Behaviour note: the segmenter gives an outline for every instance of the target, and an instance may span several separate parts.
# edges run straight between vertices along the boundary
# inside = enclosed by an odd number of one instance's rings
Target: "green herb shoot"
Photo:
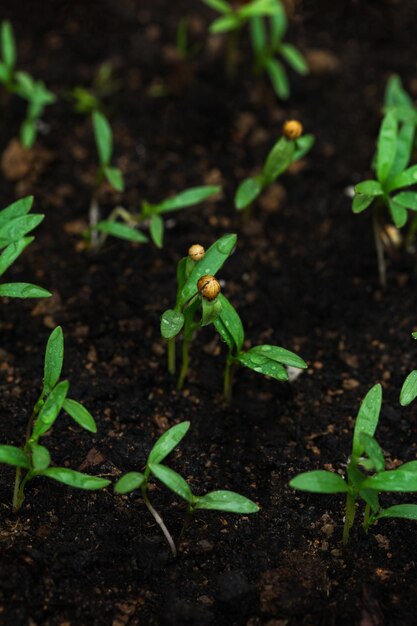
[[[350,532],[355,520],[357,500],[362,501],[365,506],[364,516],[362,525],[365,531],[380,519],[387,518],[399,518],[417,520],[417,504],[402,504],[383,508],[379,500],[382,492],[417,492],[417,461],[408,462],[393,470],[386,471],[383,451],[374,437],[379,418],[382,400],[382,387],[376,384],[368,393],[362,403],[355,423],[351,456],[348,461],[346,479],[334,472],[319,470],[302,473],[290,481],[290,486],[296,489],[313,493],[332,494],[346,494],[346,506],[343,539],[345,545],[348,541]]]
[[[282,174],[286,171],[291,164],[299,160],[309,152],[314,143],[314,135],[302,135],[303,129],[301,123],[295,120],[288,120],[283,127],[283,136],[278,140],[269,153],[262,170],[259,175],[245,179],[239,186],[235,195],[235,206],[238,211],[245,210],[246,217],[248,217],[251,205],[266,188],[274,182]]]
[[[384,224],[387,211],[397,230],[402,228],[408,220],[408,210],[417,211],[417,191],[408,189],[417,183],[417,164],[411,165],[412,152],[416,134],[417,114],[411,100],[402,87],[398,77],[393,77],[388,84],[385,100],[385,113],[379,132],[376,155],[373,162],[376,178],[363,181],[356,185],[352,207],[353,213],[360,213],[371,206],[374,237],[377,254],[379,277],[381,286],[386,287],[386,266],[383,246],[389,248],[400,244],[400,236],[397,235],[393,226]],[[415,218],[406,239],[410,240],[417,230],[417,221]]]
[[[188,514],[193,514],[198,510],[204,509],[209,510],[215,510],[246,515],[258,512],[259,508],[256,504],[247,498],[232,491],[224,490],[210,492],[202,496],[197,496],[193,494],[189,485],[182,476],[161,462],[173,451],[184,437],[190,427],[190,422],[185,421],[170,428],[159,438],[149,453],[145,467],[144,472],[130,472],[121,477],[115,485],[115,492],[119,494],[127,494],[139,488],[145,504],[165,536],[174,558],[177,554],[176,545],[162,518],[149,501],[148,492],[148,485],[151,474],[175,494],[187,502]]]
[[[175,308],[166,310],[161,318],[161,335],[168,341],[168,371],[175,374],[175,342],[181,331],[183,336],[182,353],[182,364],[178,381],[178,389],[182,388],[189,369],[189,349],[197,330],[204,326],[213,325],[228,348],[228,353],[224,375],[224,397],[227,402],[231,401],[233,373],[236,366],[241,365],[280,381],[289,380],[285,365],[301,369],[308,367],[302,358],[287,350],[273,345],[260,345],[245,351],[243,347],[245,338],[242,322],[236,310],[230,302],[221,292],[220,284],[215,276],[235,248],[237,239],[236,234],[227,234],[220,238],[205,252],[202,246],[195,245],[190,248],[188,256],[179,262],[177,270],[178,289]],[[198,251],[197,258],[194,251]]]
[[[28,196],[17,201],[0,211],[0,277],[4,274],[30,243],[34,240],[34,236],[27,236],[30,232],[40,224],[44,218],[44,215],[38,214],[29,214],[34,200],[32,196]],[[50,292],[33,284],[19,282],[21,283],[4,283],[0,284],[0,296],[15,298],[39,298],[52,296]]]
[[[26,117],[21,127],[20,134],[21,143],[26,148],[31,148],[36,140],[37,133],[40,119],[46,106],[52,104],[56,101],[55,95],[46,88],[45,84],[41,81],[34,80],[28,73],[21,71],[16,71],[15,67],[17,55],[15,41],[12,27],[10,23],[6,20],[1,23],[0,30],[0,48],[1,52],[0,67],[0,82],[5,88],[8,93],[15,94],[28,102]]]
[[[107,61],[100,65],[94,77],[91,87],[87,88],[79,85],[73,88],[68,95],[74,106],[76,113],[91,115],[95,110],[99,111],[103,109],[103,101],[116,93],[120,89],[121,85],[120,81],[115,77],[113,65]]]
[[[209,185],[191,188],[184,191],[157,204],[152,204],[147,201],[143,201],[139,212],[131,212],[121,207],[115,208],[108,218],[97,223],[93,230],[100,233],[99,246],[101,246],[109,235],[114,237],[139,243],[148,243],[148,238],[138,227],[144,226],[148,228],[150,236],[154,244],[159,247],[163,247],[164,231],[164,225],[163,216],[172,212],[201,203],[221,191],[221,187]]]
[[[16,513],[21,507],[24,501],[26,484],[31,480],[37,477],[47,477],[69,486],[85,490],[95,490],[103,488],[109,485],[110,481],[102,478],[89,475],[63,467],[51,467],[51,458],[48,449],[38,441],[49,433],[61,411],[65,411],[79,426],[92,433],[97,431],[94,419],[86,408],[76,401],[68,397],[69,387],[68,381],[59,382],[63,363],[64,349],[63,333],[61,327],[57,327],[50,335],[47,345],[44,364],[44,377],[42,391],[34,407],[26,428],[25,442],[21,448],[10,445],[0,445],[0,462],[17,468],[13,496],[13,508]]]
[[[400,394],[400,404],[403,406],[407,406],[413,402],[417,396],[417,370],[413,370],[406,378],[403,384]],[[412,335],[413,339],[417,339],[417,332],[413,332]]]
[[[283,63],[277,60],[277,55],[299,74],[304,75],[308,73],[308,66],[302,54],[293,45],[283,42],[283,38],[287,29],[287,18],[282,3],[278,0],[253,0],[236,4],[223,0],[202,0],[205,4],[221,14],[210,26],[210,32],[214,34],[228,33],[226,69],[229,77],[233,77],[236,72],[238,53],[239,37],[244,27],[249,26],[254,58],[255,73],[267,72],[277,97],[287,99],[290,94],[289,82]]]

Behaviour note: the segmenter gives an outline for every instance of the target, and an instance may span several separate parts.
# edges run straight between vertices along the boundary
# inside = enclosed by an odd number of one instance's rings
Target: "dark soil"
[[[383,384],[385,397],[378,434],[389,464],[417,458],[416,406],[401,410],[398,397],[402,382],[417,360],[410,333],[417,321],[415,259],[403,256],[390,263],[387,291],[379,290],[369,215],[353,216],[345,188],[368,176],[387,77],[399,72],[408,90],[417,97],[415,22],[417,10],[414,0],[390,1],[305,0],[296,11],[287,37],[302,49],[315,51],[315,71],[306,79],[291,75],[292,95],[287,105],[277,102],[269,86],[251,75],[249,51],[244,51],[237,81],[225,81],[221,55],[206,32],[214,13],[192,0],[10,2],[1,1],[1,15],[12,19],[19,44],[20,66],[46,81],[62,98],[43,115],[48,126],[37,144],[49,153],[49,161],[27,176],[19,183],[1,181],[1,207],[25,193],[35,193],[37,210],[47,214],[34,242],[7,277],[38,282],[55,293],[47,302],[3,302],[0,375],[2,442],[18,445],[41,383],[43,352],[50,330],[61,323],[66,342],[64,375],[71,381],[71,395],[89,407],[100,427],[96,437],[82,432],[63,415],[47,441],[55,463],[113,478],[126,471],[140,469],[154,440],[170,425],[189,418],[192,428],[169,463],[189,480],[196,494],[221,487],[236,490],[259,502],[262,512],[250,517],[200,512],[181,534],[180,555],[175,561],[138,495],[116,498],[110,490],[89,495],[40,478],[29,485],[23,510],[16,517],[10,508],[13,470],[2,466],[0,481],[0,623],[9,626],[151,625],[282,626],[306,625],[371,626],[415,624],[416,534],[413,522],[382,522],[365,535],[359,526],[347,548],[342,548],[343,499],[306,495],[290,491],[287,481],[303,469],[346,467],[354,420],[361,398],[376,381]],[[234,404],[225,407],[221,397],[224,350],[209,328],[199,334],[192,351],[192,372],[181,394],[166,371],[165,347],[159,336],[159,316],[175,299],[175,264],[192,242],[208,245],[226,231],[239,233],[238,249],[222,270],[226,292],[242,316],[250,345],[267,341],[297,351],[310,366],[293,384],[279,384],[242,369],[236,379]],[[79,234],[86,217],[96,158],[89,119],[75,115],[63,97],[74,84],[88,85],[102,60],[112,60],[122,87],[107,103],[115,133],[115,157],[125,175],[127,190],[122,198],[107,192],[102,205],[107,212],[119,201],[134,209],[141,199],[158,200],[189,186],[219,181],[225,189],[221,200],[173,215],[163,250],[110,240],[96,256],[84,248]],[[287,175],[262,200],[246,227],[231,202],[237,182],[258,168],[287,117],[298,117],[317,142],[302,168]],[[150,495],[176,539],[184,524],[184,506],[157,485]],[[201,47],[196,57],[184,64],[173,56],[176,27],[182,15],[190,16],[191,39]],[[2,152],[17,133],[22,112],[17,102],[5,115],[0,142]]]

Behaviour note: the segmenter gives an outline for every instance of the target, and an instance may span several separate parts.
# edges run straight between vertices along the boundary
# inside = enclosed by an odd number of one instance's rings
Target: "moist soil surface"
[[[30,247],[8,273],[8,279],[35,281],[54,292],[48,301],[3,301],[1,321],[0,403],[1,442],[18,445],[41,385],[44,348],[51,329],[61,323],[65,334],[64,376],[71,382],[71,396],[85,404],[98,421],[98,435],[86,434],[63,414],[46,440],[55,464],[115,479],[125,471],[140,470],[154,441],[169,426],[186,419],[192,423],[189,432],[168,463],[188,479],[196,494],[219,488],[234,489],[260,504],[260,513],[249,517],[202,511],[186,522],[184,504],[156,483],[149,495],[179,544],[179,555],[175,560],[138,493],[116,497],[110,489],[95,493],[80,492],[41,478],[29,483],[23,508],[17,516],[11,510],[12,468],[2,467],[0,479],[0,623],[6,625],[195,625],[238,626],[349,625],[373,626],[415,624],[416,536],[414,523],[400,520],[381,522],[365,534],[358,523],[346,548],[341,545],[344,505],[342,497],[308,495],[290,490],[288,482],[299,471],[320,468],[342,471],[346,467],[355,417],[361,400],[373,383],[382,382],[384,399],[378,434],[389,467],[417,458],[417,407],[400,408],[398,397],[403,380],[417,362],[417,351],[409,335],[417,323],[415,257],[401,253],[389,262],[387,290],[380,290],[369,215],[353,216],[347,188],[369,176],[387,77],[397,71],[412,96],[417,97],[415,22],[417,11],[414,1],[306,1],[296,6],[287,37],[307,53],[313,72],[304,79],[290,73],[291,98],[279,103],[268,84],[251,73],[250,51],[244,41],[236,80],[225,79],[222,43],[206,33],[214,12],[194,1],[22,2],[15,6],[1,0],[2,15],[13,21],[19,48],[19,67],[42,79],[61,97],[46,112],[38,141],[24,172],[10,172],[3,160],[1,207],[30,192],[36,196],[35,209],[47,215]],[[226,406],[221,396],[225,349],[211,327],[201,331],[192,347],[190,377],[180,393],[167,372],[165,346],[159,335],[159,317],[175,300],[175,264],[194,241],[208,246],[225,232],[238,232],[238,248],[222,269],[223,289],[238,310],[246,327],[247,345],[275,343],[303,355],[310,367],[291,383],[277,383],[242,368],[236,375],[233,404]],[[102,60],[113,63],[119,89],[104,102],[114,130],[115,162],[123,169],[127,190],[122,196],[106,190],[100,201],[104,215],[119,203],[134,210],[144,198],[155,202],[189,186],[219,182],[225,191],[217,200],[170,215],[163,249],[109,239],[97,254],[87,249],[80,234],[85,226],[97,159],[88,117],[75,114],[66,96],[73,85],[89,85]],[[257,170],[288,118],[298,118],[317,140],[311,153],[263,195],[246,224],[232,206],[236,183]],[[5,156],[25,110],[15,101],[4,111],[0,147]],[[198,50],[184,62],[175,52],[175,33],[181,16],[187,16],[191,43]],[[384,496],[385,505],[406,499]]]

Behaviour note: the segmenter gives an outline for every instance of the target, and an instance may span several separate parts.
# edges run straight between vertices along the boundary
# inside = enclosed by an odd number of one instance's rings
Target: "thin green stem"
[[[181,390],[188,373],[189,361],[189,349],[191,341],[190,339],[184,338],[182,348],[182,363],[179,377],[177,387],[178,390]]]
[[[146,487],[142,489],[142,495],[146,506],[160,528],[166,539],[170,547],[172,553],[175,558],[177,555],[177,550],[174,541],[163,520],[156,510],[153,507],[149,500]]]
[[[27,473],[22,482],[22,468],[16,467],[15,478],[13,490],[13,499],[12,501],[13,509],[16,513],[19,510],[23,502],[23,498],[20,502],[20,491],[21,485],[25,485]],[[27,443],[30,438],[34,424],[41,409],[43,405],[43,401],[44,395],[42,393],[35,405],[26,427],[25,438],[25,442],[23,448],[26,452]]]
[[[405,248],[408,252],[412,252],[413,250],[413,246],[415,238],[417,231],[417,216],[415,216],[412,220],[407,232],[404,243]]]
[[[232,399],[232,393],[233,371],[233,359],[229,353],[226,361],[226,365],[224,375],[224,379],[223,392],[225,401],[229,404]]]
[[[168,366],[168,370],[171,375],[174,375],[176,370],[176,352],[175,337],[168,339],[167,344],[167,352]]]
[[[380,211],[380,207],[376,204],[372,208],[372,219],[374,238],[377,255],[379,278],[380,284],[382,288],[386,288],[386,267],[384,255],[383,245],[380,234],[381,222]]]
[[[355,515],[355,507],[356,497],[351,494],[352,493],[347,493],[346,498],[346,503],[345,520],[343,532],[343,544],[345,545],[348,543],[350,530],[353,526]]]
[[[20,510],[25,498],[24,495],[24,488],[26,484],[33,476],[32,472],[28,471],[23,479],[20,483],[18,489],[14,492],[13,503],[13,512],[16,513]]]

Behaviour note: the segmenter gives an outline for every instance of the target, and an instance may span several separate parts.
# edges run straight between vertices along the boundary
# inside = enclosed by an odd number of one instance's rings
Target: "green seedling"
[[[147,201],[142,201],[140,212],[131,212],[121,207],[115,208],[108,218],[97,223],[93,231],[100,232],[99,246],[101,246],[109,235],[114,237],[139,243],[148,243],[148,237],[137,227],[147,226],[152,240],[156,246],[162,247],[164,236],[164,226],[163,215],[198,204],[219,193],[222,189],[217,186],[200,186],[186,190],[157,204],[152,204]]]
[[[417,370],[413,370],[406,378],[403,384],[400,394],[400,404],[403,406],[407,406],[413,402],[417,396]],[[417,339],[417,332],[413,332],[412,335],[413,339]]]
[[[266,19],[258,15],[251,18],[250,26],[251,41],[255,59],[255,72],[260,73],[266,73],[278,98],[285,100],[290,96],[290,86],[285,67],[282,62],[277,60],[277,55],[289,65],[291,69],[303,76],[308,74],[309,70],[306,60],[299,50],[294,45],[283,42],[288,25],[285,10],[281,4],[277,3],[275,13]]]
[[[284,99],[288,98],[290,93],[289,83],[284,65],[275,58],[279,55],[290,67],[300,74],[304,75],[308,73],[308,66],[303,56],[293,45],[283,42],[283,38],[287,29],[287,20],[284,8],[280,0],[241,0],[237,5],[225,0],[204,0],[202,1],[221,15],[210,26],[210,32],[217,34],[227,33],[228,39],[226,69],[230,78],[236,74],[237,60],[237,52],[240,34],[245,27],[249,26],[253,52],[255,72],[260,73],[264,71],[268,74],[275,92],[279,98]]]
[[[76,112],[89,115],[96,111],[102,110],[103,106],[103,101],[116,93],[120,89],[121,83],[114,75],[114,68],[110,62],[105,62],[100,65],[98,70],[94,77],[92,84],[90,88],[86,88],[82,86],[77,86],[70,91],[69,96],[73,103]]]
[[[350,531],[354,523],[357,500],[362,501],[365,505],[364,517],[362,525],[365,531],[380,519],[389,518],[399,518],[417,520],[417,504],[399,504],[384,509],[378,500],[382,492],[417,492],[417,460],[405,463],[396,469],[386,471],[383,451],[374,437],[379,418],[382,400],[382,389],[379,384],[372,387],[361,404],[354,430],[352,450],[347,466],[347,475],[345,479],[337,473],[321,470],[302,473],[290,481],[290,486],[296,489],[313,493],[330,494],[342,493],[346,495],[346,506],[343,539],[344,545],[348,542]]]
[[[34,80],[28,73],[15,70],[16,58],[16,46],[12,27],[9,21],[3,21],[0,27],[0,47],[1,51],[0,70],[0,83],[2,83],[8,93],[15,94],[28,102],[26,117],[21,127],[20,134],[21,143],[26,148],[31,148],[35,142],[40,119],[46,106],[52,104],[56,101],[55,95],[47,89],[43,82]]]
[[[98,233],[100,221],[99,195],[103,184],[105,181],[116,191],[120,192],[124,190],[124,183],[122,173],[118,167],[111,166],[111,162],[113,153],[113,134],[109,123],[104,114],[97,110],[93,110],[91,117],[93,126],[95,141],[99,158],[99,167],[96,174],[94,188],[89,211],[89,220],[92,247],[97,248],[99,244]]]
[[[243,347],[245,338],[243,325],[237,312],[231,303],[221,292],[220,284],[215,276],[235,248],[237,239],[236,234],[227,234],[220,238],[205,252],[202,246],[195,245],[190,248],[188,256],[180,261],[177,268],[178,289],[175,308],[166,310],[161,318],[161,336],[168,341],[168,368],[170,373],[175,373],[175,341],[181,332],[183,336],[182,353],[182,364],[178,381],[178,389],[182,388],[189,369],[189,349],[197,330],[204,326],[213,325],[228,348],[228,353],[224,375],[224,397],[228,403],[231,399],[232,392],[233,372],[237,365],[241,365],[280,381],[288,381],[288,374],[285,365],[301,369],[308,367],[302,358],[287,350],[273,345],[259,345],[245,351]]]
[[[258,512],[259,508],[256,504],[247,498],[232,491],[224,490],[210,492],[202,496],[193,494],[189,485],[182,476],[161,462],[176,448],[189,429],[190,422],[185,421],[170,428],[160,437],[151,450],[148,456],[145,467],[143,472],[130,472],[121,477],[115,485],[115,492],[119,494],[127,494],[139,488],[146,506],[165,536],[174,558],[177,554],[176,545],[162,518],[150,503],[148,495],[149,482],[151,475],[156,478],[175,494],[186,501],[188,514],[191,515],[200,509],[215,510],[240,514],[249,514]]]
[[[34,200],[32,196],[28,196],[15,202],[0,212],[0,251],[0,275],[1,277],[20,255],[29,244],[34,240],[34,236],[27,236],[30,232],[40,224],[44,218],[44,215],[38,214],[29,214]],[[50,297],[51,293],[44,289],[33,284],[19,282],[21,283],[4,283],[0,284],[0,296],[15,298],[33,298]]]
[[[267,187],[277,180],[278,177],[286,171],[291,164],[299,160],[309,152],[314,143],[314,135],[302,135],[303,129],[301,123],[295,120],[288,120],[283,127],[283,136],[278,140],[269,153],[262,170],[259,175],[245,179],[239,186],[236,192],[234,201],[236,210],[245,210],[246,217],[248,217],[251,205]]]
[[[98,490],[109,485],[110,481],[102,478],[89,475],[63,467],[52,467],[50,454],[47,448],[39,442],[40,438],[47,436],[50,432],[61,411],[65,411],[79,426],[92,433],[97,431],[94,419],[86,408],[76,401],[68,397],[69,387],[68,381],[59,382],[63,363],[64,349],[63,333],[61,327],[57,327],[50,335],[47,345],[44,363],[44,377],[42,391],[34,407],[27,425],[25,439],[23,446],[19,448],[11,445],[0,445],[0,462],[17,468],[13,496],[13,508],[16,513],[20,509],[24,501],[26,484],[31,480],[37,477],[47,477],[69,486],[85,490]]]
[[[377,149],[373,164],[376,178],[363,181],[356,185],[352,207],[353,213],[360,213],[371,206],[374,237],[377,254],[379,277],[381,286],[386,287],[386,266],[384,252],[384,246],[388,248],[400,245],[401,238],[396,229],[402,228],[408,220],[408,210],[417,211],[417,191],[408,189],[417,183],[417,164],[410,165],[416,133],[416,112],[410,99],[397,79],[392,79],[388,85],[385,101],[385,114],[380,129],[377,144]],[[417,230],[417,219],[411,225],[407,240],[410,240]],[[384,214],[387,210],[395,226],[384,224]]]

